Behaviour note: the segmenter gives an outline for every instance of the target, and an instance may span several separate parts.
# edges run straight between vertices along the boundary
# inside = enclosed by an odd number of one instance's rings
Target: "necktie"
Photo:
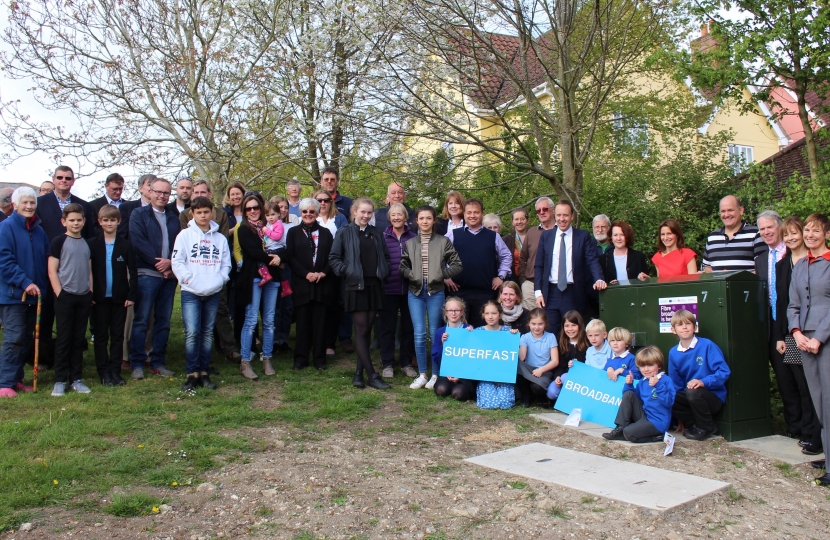
[[[776,319],[776,312],[777,292],[775,284],[776,284],[776,271],[777,253],[777,249],[773,249],[771,252],[771,275],[770,282],[769,286],[771,291],[771,311],[772,317],[775,322]]]
[[[564,291],[567,286],[567,275],[566,252],[565,235],[564,231],[561,235],[559,254],[558,273],[558,281],[557,286],[560,291]]]

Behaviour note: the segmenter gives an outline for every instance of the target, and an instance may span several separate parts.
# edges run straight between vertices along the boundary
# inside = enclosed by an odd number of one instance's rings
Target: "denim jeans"
[[[185,350],[186,374],[206,373],[209,367],[213,340],[213,331],[221,295],[221,291],[209,296],[201,296],[182,290],[181,295],[182,316],[185,330]]]
[[[167,279],[151,276],[139,276],[137,282],[137,294],[132,331],[130,338],[130,362],[133,369],[143,367],[147,354],[145,350],[145,342],[150,316],[154,312],[152,341],[153,347],[150,359],[151,368],[156,368],[164,366],[166,358],[166,349],[170,331],[170,322],[176,289],[178,283],[176,279]]]
[[[240,353],[243,361],[251,361],[251,348],[261,302],[263,307],[262,336],[262,356],[271,358],[273,350],[273,343],[275,314],[279,297],[279,282],[273,281],[266,283],[263,287],[259,287],[260,278],[255,278],[252,285],[252,302],[245,307],[245,317],[241,335],[241,349]]]
[[[423,287],[419,295],[415,296],[412,292],[408,292],[408,304],[413,326],[415,350],[419,373],[427,373],[427,350],[426,346],[427,336],[427,321],[429,326],[429,337],[432,338],[437,330],[443,323],[443,307],[445,294],[443,290],[429,296],[427,287]]]
[[[27,357],[32,351],[34,343],[34,331],[36,315],[36,304],[9,304],[0,306],[0,310],[4,324],[4,336],[0,350],[0,388],[11,388],[17,383],[22,381],[24,373],[24,364]]]

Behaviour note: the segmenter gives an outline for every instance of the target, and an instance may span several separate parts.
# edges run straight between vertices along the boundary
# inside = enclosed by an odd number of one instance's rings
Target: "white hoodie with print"
[[[209,231],[202,231],[192,218],[186,227],[176,238],[171,258],[172,270],[180,282],[182,290],[200,296],[209,296],[219,292],[228,280],[231,267],[231,260],[228,242],[225,236],[218,232],[219,228],[217,222],[211,221]]]

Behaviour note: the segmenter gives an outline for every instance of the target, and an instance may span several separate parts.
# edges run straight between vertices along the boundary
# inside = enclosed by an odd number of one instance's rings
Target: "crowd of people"
[[[527,208],[510,213],[511,231],[503,236],[500,216],[486,213],[482,201],[451,190],[441,209],[407,206],[404,186],[393,181],[382,208],[364,196],[354,200],[340,193],[338,170],[324,169],[318,191],[303,199],[298,181],[288,182],[285,195],[266,198],[236,181],[227,187],[222,207],[215,205],[208,181],[179,178],[174,189],[168,180],[151,175],[139,177],[139,200],[123,201],[124,179],[116,173],[106,178],[104,196],[87,203],[70,192],[76,179],[70,167],[60,166],[38,194],[31,187],[0,191],[0,311],[4,332],[0,361],[0,397],[12,397],[31,388],[23,383],[23,364],[31,358],[37,305],[41,305],[39,352],[41,364],[54,366],[53,396],[91,392],[81,374],[88,327],[93,337],[95,365],[104,386],[124,385],[124,369],[137,381],[149,373],[169,377],[167,349],[174,298],[179,287],[185,337],[186,390],[215,387],[211,354],[215,346],[248,379],[274,375],[273,355],[292,353],[294,369],[325,369],[337,346],[357,359],[353,386],[387,389],[397,369],[412,380],[410,387],[492,408],[556,400],[574,362],[584,362],[628,383],[615,428],[607,437],[641,441],[658,437],[674,419],[692,439],[705,439],[717,430],[712,416],[724,405],[729,369],[716,345],[695,335],[694,314],[679,311],[671,321],[680,345],[667,352],[671,368],[664,378],[664,353],[649,346],[632,354],[630,332],[622,327],[607,331],[598,316],[598,293],[610,284],[725,270],[749,270],[768,282],[769,354],[782,400],[787,434],[798,438],[805,454],[819,454],[830,442],[821,427],[830,409],[821,396],[830,391],[830,369],[824,344],[830,337],[830,252],[827,247],[830,222],[823,214],[783,219],[773,210],[760,213],[755,226],[743,219],[744,209],[736,196],[723,197],[719,210],[723,227],[708,234],[702,255],[686,247],[680,222],[668,218],[658,226],[655,252],[650,258],[634,248],[635,233],[630,224],[601,215],[594,217],[591,232],[573,227],[575,211],[570,201],[539,197],[533,205],[539,224],[531,227]],[[441,372],[442,345],[448,338],[447,327],[521,334],[516,384],[466,380]],[[380,350],[380,372],[376,371],[369,352],[374,345]],[[292,324],[296,324],[293,349],[288,340]]]

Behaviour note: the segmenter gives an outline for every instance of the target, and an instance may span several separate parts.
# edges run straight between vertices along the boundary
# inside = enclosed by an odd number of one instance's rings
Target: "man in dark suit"
[[[588,299],[592,290],[604,290],[607,285],[603,278],[603,273],[598,259],[596,243],[589,232],[571,227],[574,216],[574,209],[570,201],[560,200],[555,207],[554,216],[557,227],[542,233],[536,257],[534,277],[536,302],[538,307],[545,308],[548,316],[548,331],[559,336],[563,314],[574,309],[585,317],[588,306]]]
[[[121,215],[121,221],[118,227],[118,235],[129,240],[129,230],[130,216],[134,210],[150,204],[150,187],[152,183],[157,177],[153,174],[146,174],[139,177],[138,182],[138,188],[140,195],[139,199],[132,201],[123,202],[119,207]]]
[[[782,239],[781,225],[783,221],[779,214],[772,210],[765,210],[758,215],[757,222],[761,238],[767,246],[764,253],[756,256],[754,260],[756,274],[760,279],[768,282],[766,303],[768,308],[769,359],[776,377],[777,385],[782,401],[784,418],[787,434],[794,437],[801,434],[802,420],[801,394],[792,371],[784,363],[784,355],[778,352],[772,326],[779,317],[786,317],[787,313],[777,313],[775,307],[777,299],[775,265],[786,255],[786,247]]]
[[[93,233],[91,238],[94,238],[102,234],[102,230],[98,221],[98,213],[103,206],[109,204],[119,208],[123,201],[122,197],[124,186],[124,179],[119,173],[112,173],[105,179],[105,195],[89,203],[92,210],[94,224],[93,225]]]
[[[407,222],[409,226],[413,231],[417,231],[417,227],[415,221],[416,211],[408,207],[405,203],[406,193],[402,184],[396,181],[390,184],[387,191],[387,199],[386,197],[387,206],[375,210],[373,217],[370,223],[376,227],[382,232],[386,230],[390,225],[388,217],[389,207],[393,204],[399,203],[404,205],[408,214]]]
[[[172,212],[178,217],[182,212],[190,207],[193,191],[193,181],[188,177],[183,177],[178,180],[176,184],[176,199],[167,204],[166,208]]]

